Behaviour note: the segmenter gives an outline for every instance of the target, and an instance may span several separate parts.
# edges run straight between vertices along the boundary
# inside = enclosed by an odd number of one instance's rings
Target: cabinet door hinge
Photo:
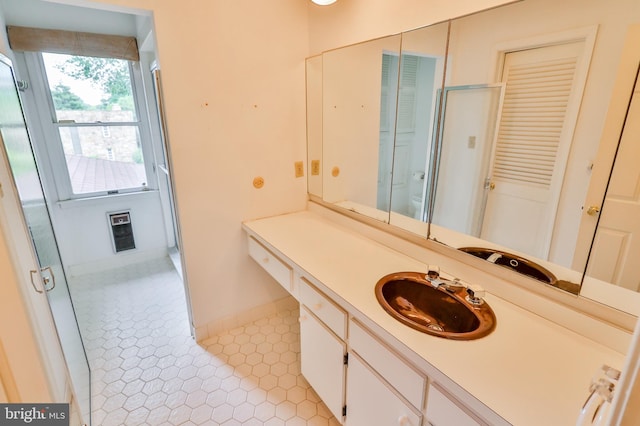
[[[345,355],[344,353],[343,359],[343,363],[344,365],[348,365],[348,353],[346,353]]]
[[[347,407],[345,404],[342,409],[342,416],[345,417],[347,413]]]

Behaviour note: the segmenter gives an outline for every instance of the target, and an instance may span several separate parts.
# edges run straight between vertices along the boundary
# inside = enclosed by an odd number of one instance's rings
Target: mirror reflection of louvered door
[[[505,85],[505,97],[487,185],[488,193],[481,238],[541,258],[548,256],[558,200],[576,119],[566,119],[577,114],[584,83],[578,84],[579,67],[585,62],[581,59],[584,49],[584,41],[511,52],[505,55],[502,80]]]

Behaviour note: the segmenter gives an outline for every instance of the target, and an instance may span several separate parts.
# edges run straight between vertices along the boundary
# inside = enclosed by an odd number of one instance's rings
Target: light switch
[[[315,176],[320,174],[320,160],[312,160],[311,163],[311,175],[313,175]]]
[[[295,173],[295,177],[300,177],[304,176],[304,169],[303,162],[301,161],[296,161],[294,164]]]

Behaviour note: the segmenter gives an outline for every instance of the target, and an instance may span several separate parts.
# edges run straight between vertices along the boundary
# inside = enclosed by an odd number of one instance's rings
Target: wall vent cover
[[[131,216],[129,211],[124,212],[110,213],[108,215],[112,236],[113,247],[116,253],[127,250],[135,249],[135,244],[131,220]]]

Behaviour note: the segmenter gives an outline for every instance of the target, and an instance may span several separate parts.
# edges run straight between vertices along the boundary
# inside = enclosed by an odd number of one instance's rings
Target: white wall
[[[89,272],[93,269],[120,266],[124,263],[150,257],[161,256],[166,253],[166,234],[158,192],[150,192],[141,194],[66,203],[61,206],[55,204],[51,212],[54,219],[59,248],[66,268],[73,275]],[[130,211],[136,248],[132,250],[114,253],[111,230],[107,213]]]

